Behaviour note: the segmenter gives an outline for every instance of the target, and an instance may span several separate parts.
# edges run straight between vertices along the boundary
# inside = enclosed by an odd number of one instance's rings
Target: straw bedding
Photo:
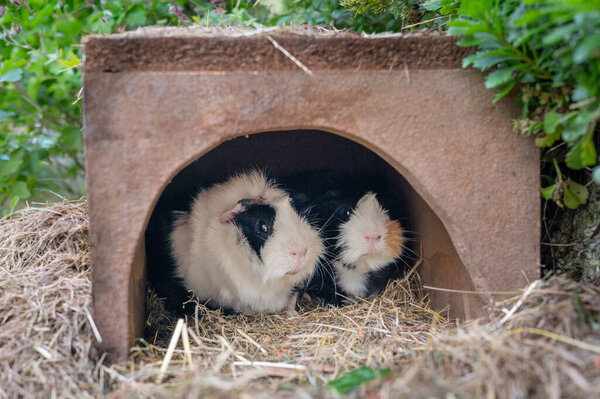
[[[227,316],[198,305],[198,316],[189,319],[165,373],[160,373],[176,322],[163,312],[160,300],[149,291],[149,312],[146,338],[138,343],[128,361],[110,366],[102,365],[102,354],[94,352],[90,310],[91,294],[86,202],[80,201],[24,210],[0,222],[0,397],[128,397],[334,397],[326,383],[358,367],[391,368],[389,376],[363,385],[350,396],[423,398],[428,397],[595,397],[600,390],[600,289],[558,275],[534,282],[521,294],[492,306],[490,318],[463,323],[448,322],[443,315],[428,308],[426,300],[416,287],[416,274],[391,284],[381,296],[338,309],[317,307],[304,299],[299,318],[260,314]]]

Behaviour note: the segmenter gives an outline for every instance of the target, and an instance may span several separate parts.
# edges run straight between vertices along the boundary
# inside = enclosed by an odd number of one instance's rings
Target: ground
[[[549,242],[545,243],[545,263],[554,270],[562,270],[578,280],[600,283],[600,185],[592,184],[589,188],[590,195],[587,203],[575,211],[556,209],[556,212],[547,212],[547,217],[544,222],[549,228]]]
[[[109,366],[103,363],[104,356],[93,349],[95,337],[92,326],[89,251],[86,202],[56,204],[37,210],[25,210],[0,223],[0,397],[117,397],[335,397],[335,392],[326,384],[361,366],[390,370],[390,374],[361,385],[349,396],[426,398],[431,397],[555,397],[592,398],[600,391],[600,287],[575,281],[564,275],[545,277],[512,297],[489,305],[490,317],[466,322],[448,322],[443,313],[431,310],[418,288],[416,273],[391,284],[381,296],[337,309],[319,307],[303,300],[299,318],[260,314],[229,316],[198,306],[198,316],[190,319],[169,363],[164,361],[176,321],[166,317],[156,297],[151,295],[146,340],[140,340],[127,361]]]

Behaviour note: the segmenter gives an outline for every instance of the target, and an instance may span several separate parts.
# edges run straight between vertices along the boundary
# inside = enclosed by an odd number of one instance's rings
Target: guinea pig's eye
[[[342,210],[342,214],[346,217],[350,217],[352,212],[353,211],[349,208],[345,208]]]
[[[264,233],[268,233],[269,231],[269,227],[266,222],[262,221],[259,221],[258,226],[260,231]]]

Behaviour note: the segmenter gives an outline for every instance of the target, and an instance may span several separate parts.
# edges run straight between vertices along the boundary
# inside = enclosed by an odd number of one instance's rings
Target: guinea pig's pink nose
[[[307,252],[307,248],[302,248],[304,249],[296,249],[291,251],[290,254],[293,258],[295,258],[299,259],[305,256]]]
[[[377,234],[372,234],[364,236],[364,239],[367,245],[367,253],[369,254],[373,254],[377,252],[377,244],[381,241],[382,237],[381,235]]]
[[[290,252],[290,256],[292,257],[293,261],[293,268],[294,272],[298,271],[303,267],[305,260],[307,252],[307,248],[304,248],[300,249],[295,249],[291,251]]]

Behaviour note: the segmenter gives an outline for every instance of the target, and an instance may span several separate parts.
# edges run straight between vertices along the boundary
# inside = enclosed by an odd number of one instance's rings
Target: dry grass
[[[85,201],[63,204],[56,204],[44,209],[22,211],[1,222],[0,233],[0,397],[31,396],[63,396],[82,397],[95,393],[96,379],[93,374],[94,364],[90,359],[92,343],[86,312],[91,302],[91,286],[89,280],[89,245],[87,237],[87,209]]]
[[[374,397],[595,397],[600,390],[600,288],[579,284],[561,275],[534,282],[522,295],[495,305],[488,320],[477,320],[464,324],[451,323],[427,307],[424,299],[408,280],[393,282],[381,297],[337,309],[315,307],[306,300],[300,303],[303,309],[297,318],[261,314],[229,316],[198,306],[198,318],[192,318],[183,329],[188,335],[189,351],[179,342],[163,377],[160,371],[176,320],[170,320],[154,295],[149,296],[152,311],[148,319],[148,338],[133,349],[130,360],[110,367],[102,365],[92,347],[93,336],[86,310],[90,304],[89,249],[85,201],[53,205],[43,210],[26,210],[0,222],[0,397],[95,397],[105,393],[110,397],[245,397],[333,397],[325,383],[357,367],[392,368],[388,377],[362,387],[355,395]]]

